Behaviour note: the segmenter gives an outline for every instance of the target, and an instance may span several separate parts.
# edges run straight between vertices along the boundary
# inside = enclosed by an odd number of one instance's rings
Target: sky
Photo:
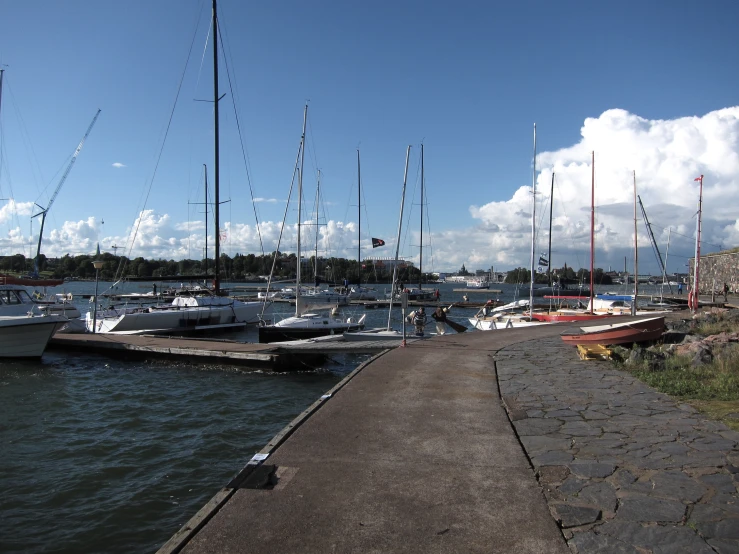
[[[537,126],[535,256],[548,253],[552,172],[552,266],[586,267],[590,265],[591,159],[595,158],[595,267],[634,271],[634,181],[668,272],[685,272],[694,251],[700,175],[704,175],[701,252],[739,247],[739,39],[733,27],[739,16],[739,4],[733,1],[513,2],[251,2],[219,0],[220,224],[222,251],[230,255],[274,251],[285,220],[280,251],[296,251],[297,191],[287,207],[302,128],[304,104],[309,104],[303,185],[302,248],[315,250],[317,226],[319,255],[357,258],[359,235],[362,257],[393,258],[396,250],[406,151],[411,146],[399,255],[418,264],[422,241],[424,272],[529,267],[532,247],[533,126]],[[98,242],[102,251],[162,259],[202,258],[205,250],[205,165],[209,185],[208,252],[213,257],[214,152],[211,0],[68,0],[0,0],[0,69],[5,69],[0,119],[0,255],[35,255],[40,219],[30,217],[48,205],[97,109],[102,111],[48,212],[41,251],[49,257],[94,253]],[[637,221],[640,273],[661,273],[639,209]],[[361,157],[361,235],[358,231],[357,149]],[[314,209],[318,169],[321,175],[317,224]],[[421,204],[421,143],[424,148],[424,198]],[[382,238],[387,245],[372,250],[371,237]]]

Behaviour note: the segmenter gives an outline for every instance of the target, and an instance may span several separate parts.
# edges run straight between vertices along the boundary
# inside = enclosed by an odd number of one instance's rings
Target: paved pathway
[[[739,453],[737,449],[739,435],[722,424],[707,420],[689,406],[681,404],[647,386],[606,362],[578,361],[573,347],[564,346],[558,337],[510,345],[497,353],[497,371],[502,395],[518,435],[534,467],[554,518],[559,522],[572,549],[579,553],[739,553]]]

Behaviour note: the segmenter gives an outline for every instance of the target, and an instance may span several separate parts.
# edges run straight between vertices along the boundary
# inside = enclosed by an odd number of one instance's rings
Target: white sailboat
[[[281,320],[271,325],[261,325],[258,330],[260,343],[265,343],[305,339],[342,333],[349,330],[358,330],[364,328],[365,314],[357,322],[351,317],[345,320],[334,318],[330,314],[308,313],[308,309],[318,309],[316,305],[311,306],[301,292],[301,247],[302,187],[307,117],[308,107],[306,103],[304,110],[303,126],[299,150],[300,160],[300,168],[298,174],[298,213],[296,257],[297,261],[296,274],[296,304],[295,315]]]
[[[377,328],[363,331],[345,332],[344,337],[346,340],[353,341],[396,340],[403,340],[403,333],[391,328],[391,322],[393,303],[391,299],[389,302],[387,327],[383,328]],[[392,285],[392,289],[395,290],[396,285],[398,262],[404,207],[405,194],[407,181],[408,165],[411,146],[407,147],[404,177],[400,207],[400,213],[395,256],[393,268]]]
[[[262,301],[244,302],[225,297],[220,295],[219,266],[220,262],[219,201],[219,104],[218,81],[218,24],[216,0],[213,0],[212,25],[214,35],[213,44],[214,86],[214,123],[215,197],[214,201],[215,223],[215,274],[213,291],[206,289],[194,291],[188,296],[178,296],[170,304],[162,306],[113,308],[101,311],[96,314],[89,312],[86,317],[86,327],[89,332],[106,333],[138,334],[147,333],[166,334],[186,332],[224,330],[243,327],[247,324],[260,322],[262,312],[272,304],[267,300]]]
[[[422,269],[423,251],[423,224],[424,202],[425,181],[424,170],[424,146],[422,142],[421,147],[421,186],[420,217],[420,236],[419,259],[419,284],[417,288],[408,288],[404,291],[408,294],[408,300],[413,301],[435,301],[435,291],[428,289],[424,290],[422,285],[423,277]],[[399,299],[399,295],[401,291],[396,294],[396,299]]]
[[[524,307],[528,307],[530,313],[533,306],[535,271],[535,252],[536,248],[535,241],[536,203],[536,124],[534,124],[534,145],[532,191],[533,203],[531,225],[531,250],[530,269],[531,275],[529,291],[529,300],[520,300],[495,309],[484,307],[473,317],[469,319],[470,324],[476,329],[484,331],[513,328],[519,328],[539,325],[543,323],[536,321],[532,321],[531,317],[522,313]]]

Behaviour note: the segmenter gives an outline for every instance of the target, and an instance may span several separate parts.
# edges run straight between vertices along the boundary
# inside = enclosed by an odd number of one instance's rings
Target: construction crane
[[[98,110],[79,144],[76,149],[47,206],[44,208],[38,204],[35,205],[42,210],[31,218],[42,216],[36,255],[34,261],[34,269],[33,276],[38,278],[39,272],[39,259],[45,220],[47,214],[54,202],[70,172],[79,154],[101,111],[99,108]]]

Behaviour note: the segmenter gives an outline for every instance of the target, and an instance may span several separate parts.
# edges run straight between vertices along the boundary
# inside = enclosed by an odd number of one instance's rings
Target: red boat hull
[[[656,340],[661,338],[665,328],[664,317],[659,317],[617,324],[598,326],[593,327],[591,332],[584,328],[581,333],[569,333],[561,335],[561,339],[566,343],[576,345],[602,345],[623,344]]]

